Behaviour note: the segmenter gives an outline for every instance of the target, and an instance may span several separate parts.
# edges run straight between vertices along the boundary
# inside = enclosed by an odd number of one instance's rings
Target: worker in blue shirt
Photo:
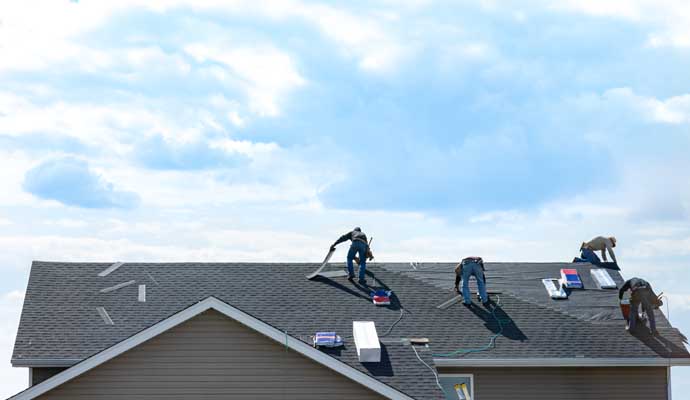
[[[373,257],[370,251],[366,235],[362,232],[360,227],[355,227],[352,231],[343,235],[331,246],[330,250],[334,251],[337,245],[348,240],[352,242],[349,250],[347,256],[348,280],[354,280],[354,271],[353,262],[358,254],[359,256],[359,283],[365,285],[367,284],[365,277],[366,265],[367,258],[372,259]]]
[[[463,304],[468,305],[472,305],[472,300],[469,288],[469,279],[472,275],[476,278],[480,298],[483,304],[487,305],[489,301],[485,283],[483,261],[481,257],[466,257],[456,267],[456,277],[455,290],[458,291],[459,280],[462,279],[462,288]]]

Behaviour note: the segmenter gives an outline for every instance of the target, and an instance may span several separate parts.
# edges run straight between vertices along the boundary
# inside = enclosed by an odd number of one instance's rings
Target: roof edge
[[[23,358],[17,359],[14,358],[10,360],[13,367],[29,367],[33,368],[52,367],[70,367],[84,360],[82,359],[21,359]]]
[[[437,367],[651,367],[690,366],[690,358],[579,358],[550,358],[504,359],[443,359],[435,358],[434,362]]]
[[[256,318],[210,295],[205,299],[180,311],[173,315],[106,349],[101,351],[44,381],[25,390],[9,398],[13,400],[26,400],[33,399],[123,353],[156,336],[208,310],[213,309],[242,324],[274,340],[335,371],[387,398],[405,400],[413,400],[411,397],[388,385],[336,359]]]

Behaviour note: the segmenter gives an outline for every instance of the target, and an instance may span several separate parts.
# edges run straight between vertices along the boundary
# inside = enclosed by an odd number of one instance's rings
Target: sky
[[[442,1],[422,0],[381,0],[344,2],[211,0],[52,0],[0,2],[0,275],[0,398],[26,388],[27,370],[10,368],[10,357],[32,260],[97,261],[319,261],[338,236],[357,225],[374,238],[373,249],[379,261],[454,261],[468,255],[480,255],[487,261],[571,261],[582,242],[598,235],[618,237],[616,252],[625,277],[642,276],[667,295],[671,322],[690,335],[690,217],[690,9],[685,0]],[[674,399],[690,399],[690,368],[673,368]],[[345,257],[344,247],[334,257]]]

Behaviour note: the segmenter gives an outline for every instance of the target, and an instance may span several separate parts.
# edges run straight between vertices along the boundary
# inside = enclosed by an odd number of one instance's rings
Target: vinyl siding
[[[554,400],[667,400],[667,370],[663,367],[622,367],[620,368],[475,368],[443,368],[438,371],[443,374],[474,374],[475,400]]]
[[[124,353],[37,398],[44,400],[73,399],[89,399],[98,400],[127,398],[131,400],[172,399],[299,399],[351,399],[355,400],[384,399],[380,395],[349,379],[291,350],[287,353],[285,347],[264,336],[217,312],[210,310]]]

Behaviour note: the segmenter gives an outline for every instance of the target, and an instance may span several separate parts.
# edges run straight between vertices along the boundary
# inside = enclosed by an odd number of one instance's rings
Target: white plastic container
[[[381,356],[381,348],[374,321],[353,321],[353,335],[356,347],[357,354],[360,362],[380,362]]]

